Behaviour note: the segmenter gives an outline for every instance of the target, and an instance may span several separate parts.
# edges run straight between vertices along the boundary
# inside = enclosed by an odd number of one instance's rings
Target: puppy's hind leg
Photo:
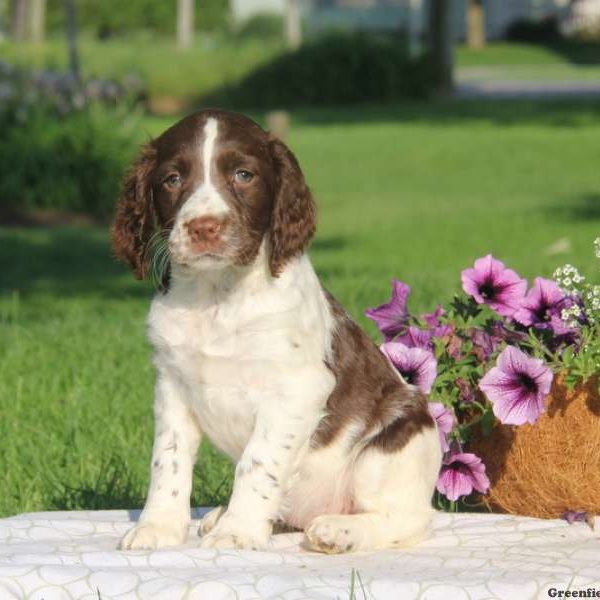
[[[426,536],[434,512],[431,501],[441,462],[441,453],[438,435],[435,427],[426,427],[416,434],[399,450],[392,450],[372,443],[366,446],[357,459],[353,475],[353,514],[343,515],[322,515],[314,519],[305,531],[305,545],[314,550],[330,553],[371,550],[412,545]]]

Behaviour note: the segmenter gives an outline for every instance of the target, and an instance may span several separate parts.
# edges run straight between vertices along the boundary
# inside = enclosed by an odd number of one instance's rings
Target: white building
[[[409,31],[418,36],[426,27],[425,18],[428,0],[300,0],[310,30],[315,31],[333,28]],[[520,19],[541,19],[551,16],[563,17],[568,9],[570,0],[483,0],[485,9],[486,31],[488,39],[497,39],[503,37],[509,25]],[[259,13],[266,13],[284,14],[286,0],[230,0],[234,22],[241,22],[249,17]],[[467,0],[452,0],[455,8],[454,30],[458,39],[464,39],[465,31]]]
[[[275,14],[284,15],[286,0],[230,0],[230,8],[233,21],[237,24],[245,21],[249,18],[261,14]]]

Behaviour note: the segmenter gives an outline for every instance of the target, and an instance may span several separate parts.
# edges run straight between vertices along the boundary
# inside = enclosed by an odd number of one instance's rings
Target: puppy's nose
[[[222,222],[216,218],[208,216],[193,219],[187,223],[187,228],[189,236],[194,243],[205,241],[213,240],[218,237],[220,231],[222,226]]]

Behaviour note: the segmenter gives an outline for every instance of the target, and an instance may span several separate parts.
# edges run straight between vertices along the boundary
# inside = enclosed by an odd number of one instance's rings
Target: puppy
[[[121,549],[150,549],[183,543],[189,526],[192,472],[202,434],[236,463],[233,491],[228,507],[216,509],[202,521],[200,546],[207,548],[265,549],[276,522],[304,530],[306,548],[329,553],[377,549],[411,544],[425,536],[432,514],[431,499],[441,462],[439,438],[422,393],[402,380],[388,360],[320,283],[305,251],[317,224],[315,205],[296,159],[287,147],[245,116],[210,109],[188,116],[146,145],[126,176],[111,230],[115,255],[129,263],[138,279],[149,274],[153,246],[168,263],[161,289],[153,299],[147,324],[157,373],[154,399],[155,433],[147,502],[138,523],[121,539]]]

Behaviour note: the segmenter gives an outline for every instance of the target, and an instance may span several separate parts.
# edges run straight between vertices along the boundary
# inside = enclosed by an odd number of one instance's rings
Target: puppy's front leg
[[[304,443],[308,440],[318,421],[319,412],[293,402],[287,403],[280,401],[265,400],[259,408],[253,433],[236,467],[233,492],[227,509],[210,532],[201,538],[202,548],[223,548],[260,549],[267,546],[272,530],[273,521],[279,512],[283,489],[299,451]]]
[[[138,522],[121,540],[120,549],[149,549],[180,544],[185,540],[190,519],[190,501],[193,469],[201,436],[200,430],[195,419],[185,404],[178,384],[167,376],[159,374],[156,386],[154,403],[155,433],[151,466],[151,479],[146,503]]]

